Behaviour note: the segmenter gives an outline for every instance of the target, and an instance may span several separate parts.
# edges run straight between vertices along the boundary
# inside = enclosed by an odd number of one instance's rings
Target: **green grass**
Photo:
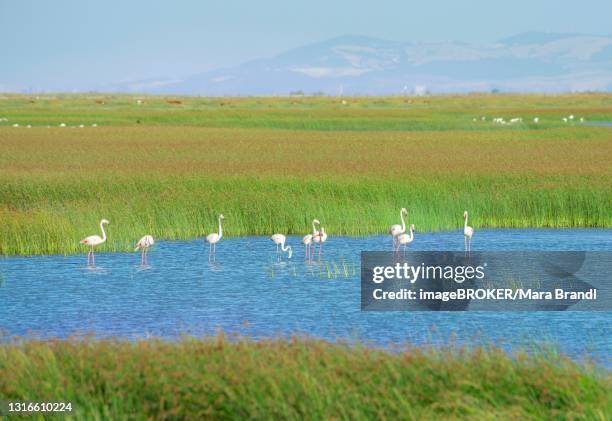
[[[407,349],[395,353],[356,345],[350,346],[309,339],[251,341],[245,339],[229,340],[219,337],[200,340],[186,338],[178,342],[148,341],[30,341],[0,345],[0,400],[72,401],[77,419],[330,419],[442,419],[574,419],[603,420],[608,418],[612,409],[610,373],[588,364],[577,364],[566,358],[550,353],[508,355],[497,349]]]
[[[0,116],[10,119],[0,126],[0,255],[81,252],[78,240],[97,232],[100,218],[110,219],[109,240],[99,251],[129,250],[144,233],[162,240],[200,237],[215,230],[218,213],[226,215],[224,234],[231,236],[274,233],[303,234],[309,231],[312,218],[319,218],[330,235],[362,235],[386,232],[388,225],[398,222],[399,209],[406,206],[418,232],[461,228],[463,209],[470,210],[470,223],[477,230],[486,227],[612,227],[612,129],[561,123],[560,117],[571,114],[591,120],[612,120],[612,94],[548,96],[526,95],[486,95],[410,98],[346,98],[347,106],[337,98],[180,98],[181,104],[170,104],[165,97],[144,97],[142,106],[131,96],[58,96],[54,97],[0,96]],[[504,127],[471,119],[481,116],[523,117],[527,123]],[[69,125],[98,123],[98,128],[58,128],[60,121]],[[536,114],[542,121],[538,126],[527,122]],[[10,127],[14,123],[34,125],[32,129]]]

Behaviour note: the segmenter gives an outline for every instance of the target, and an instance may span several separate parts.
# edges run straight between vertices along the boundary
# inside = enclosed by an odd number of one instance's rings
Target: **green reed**
[[[112,340],[24,341],[0,345],[0,396],[3,400],[72,401],[75,419],[281,419],[377,418],[390,419],[606,419],[612,405],[610,373],[588,363],[578,364],[554,352],[517,353],[510,355],[496,348],[423,348],[403,347],[393,351],[307,339],[250,341],[246,339],[217,337],[202,339],[184,338],[176,343],[152,339],[133,342]]]

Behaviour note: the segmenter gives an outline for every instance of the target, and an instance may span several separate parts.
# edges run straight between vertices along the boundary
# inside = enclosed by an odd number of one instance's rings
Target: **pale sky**
[[[0,91],[29,88],[40,90],[75,89],[130,80],[165,77],[181,77],[220,67],[236,65],[251,59],[273,56],[288,49],[346,34],[363,35],[398,41],[435,41],[450,40],[487,43],[526,31],[567,32],[607,35],[612,34],[612,0],[583,0],[579,2],[540,0],[489,1],[485,0],[439,1],[380,0],[376,1],[344,0],[312,0],[301,2],[282,0],[239,1],[177,0],[172,1],[112,0],[97,1],[79,0],[0,0]]]

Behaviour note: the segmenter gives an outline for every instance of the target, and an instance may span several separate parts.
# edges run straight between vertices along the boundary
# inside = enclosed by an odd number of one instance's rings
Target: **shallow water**
[[[141,267],[138,253],[101,253],[96,256],[96,268],[85,267],[85,255],[0,258],[0,329],[7,335],[58,337],[90,333],[100,336],[145,337],[150,335],[172,338],[183,333],[197,335],[210,334],[221,330],[257,338],[288,335],[296,333],[331,339],[360,340],[383,345],[391,342],[436,345],[453,341],[459,344],[495,343],[508,349],[519,347],[529,348],[537,342],[543,341],[576,358],[588,355],[608,366],[612,347],[610,329],[612,312],[390,312],[384,313],[362,312],[360,307],[359,252],[363,250],[389,250],[392,244],[389,236],[353,237],[330,237],[324,247],[322,262],[306,263],[297,236],[287,241],[295,246],[293,259],[277,262],[274,244],[266,237],[246,237],[223,240],[218,244],[216,262],[209,262],[204,240],[167,242],[161,241],[150,251],[148,267]],[[475,232],[473,250],[612,250],[612,230],[482,230]],[[462,231],[436,233],[416,233],[411,250],[463,250]]]

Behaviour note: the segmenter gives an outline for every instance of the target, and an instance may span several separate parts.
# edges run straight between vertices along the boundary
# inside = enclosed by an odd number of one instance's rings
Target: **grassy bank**
[[[60,400],[73,402],[77,417],[120,419],[128,417],[161,419],[244,418],[322,419],[337,418],[439,419],[443,417],[481,419],[606,419],[612,409],[611,379],[608,372],[576,364],[561,357],[516,355],[511,357],[497,349],[453,350],[438,351],[413,349],[395,353],[355,346],[351,347],[312,340],[272,341],[228,341],[218,337],[205,340],[187,339],[177,343],[155,341],[127,342],[97,341],[75,342],[67,341],[45,342],[30,341],[17,345],[0,345],[0,398],[11,400]]]
[[[225,235],[282,233],[297,234],[308,232],[311,218],[320,218],[329,233],[356,235],[386,232],[388,225],[398,222],[399,207],[408,207],[410,220],[420,231],[460,228],[462,211],[469,208],[473,227],[612,227],[612,184],[612,129],[561,123],[560,117],[572,113],[590,120],[612,120],[612,95],[571,95],[567,96],[462,96],[422,98],[349,98],[345,106],[336,98],[264,98],[224,99],[144,97],[139,105],[134,97],[1,97],[0,116],[9,118],[0,129],[0,254],[70,253],[79,251],[78,239],[97,232],[100,218],[110,219],[109,240],[99,251],[130,250],[134,241],[147,233],[166,239],[191,238],[215,231],[218,212],[226,215]],[[489,121],[492,116],[524,116],[525,123],[502,127]],[[99,127],[59,128],[60,121],[69,125],[98,123]],[[540,124],[528,123],[535,114],[541,118]],[[489,120],[472,121],[484,114]]]

